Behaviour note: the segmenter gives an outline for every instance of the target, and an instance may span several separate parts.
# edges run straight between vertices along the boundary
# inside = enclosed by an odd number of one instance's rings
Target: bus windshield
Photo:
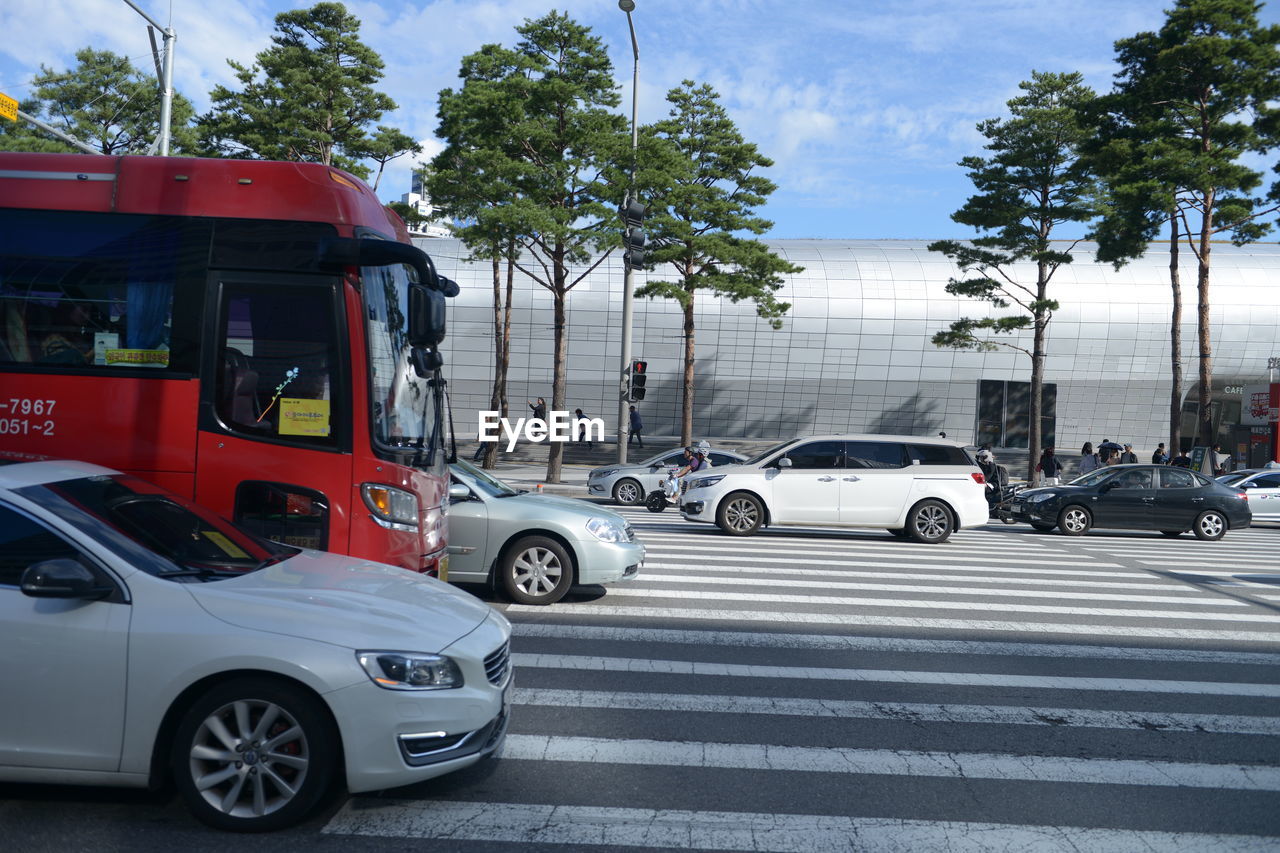
[[[361,268],[370,376],[374,441],[381,447],[391,449],[410,449],[416,451],[415,466],[445,475],[443,447],[443,390],[417,374],[413,365],[408,323],[409,288],[415,274],[404,264]]]

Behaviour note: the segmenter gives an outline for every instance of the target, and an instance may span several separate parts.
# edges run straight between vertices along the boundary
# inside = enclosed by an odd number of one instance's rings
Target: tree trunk
[[[1179,221],[1175,212],[1171,219],[1170,258],[1170,280],[1172,292],[1171,339],[1171,372],[1172,384],[1170,401],[1169,452],[1170,459],[1179,454],[1181,447],[1181,420],[1183,381],[1181,346],[1182,299],[1179,268]]]
[[[501,257],[495,244],[492,260],[493,305],[494,363],[494,374],[490,406],[491,411],[502,411],[505,394],[505,372],[504,367],[506,360],[505,343],[503,339],[501,318],[502,310],[501,271]],[[486,444],[482,465],[490,469],[496,466],[498,442]],[[501,416],[505,418],[505,411]]]
[[[694,291],[689,291],[687,303],[683,306],[684,310],[683,398],[681,425],[681,446],[688,446],[693,443],[692,428],[694,398],[695,352]]]
[[[552,401],[548,411],[548,421],[552,419],[554,413],[566,410],[567,339],[566,310],[567,292],[566,285],[567,273],[564,249],[558,245],[552,255],[554,310],[553,319],[554,333]],[[564,445],[560,442],[549,442],[548,464],[546,478],[547,483],[560,483]]]
[[[1029,483],[1035,483],[1035,469],[1041,454],[1041,428],[1043,397],[1043,378],[1045,355],[1045,341],[1048,321],[1046,309],[1036,309],[1033,322],[1033,342],[1028,434],[1028,447],[1029,451],[1027,477]],[[1038,265],[1037,284],[1037,299],[1042,302],[1047,295],[1048,273],[1046,262],[1040,261]],[[1049,472],[1042,472],[1046,477]]]
[[[1205,194],[1199,242],[1199,252],[1197,277],[1198,295],[1199,381],[1198,395],[1199,407],[1199,437],[1201,445],[1211,448],[1215,442],[1212,411],[1212,343],[1211,339],[1209,289],[1210,279],[1210,257],[1213,220],[1214,190],[1210,189]]]

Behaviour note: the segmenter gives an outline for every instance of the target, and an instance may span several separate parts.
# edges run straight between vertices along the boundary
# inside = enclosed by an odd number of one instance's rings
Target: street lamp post
[[[629,422],[628,405],[628,376],[631,358],[633,313],[633,291],[634,285],[632,264],[626,262],[624,272],[623,308],[618,411],[617,462],[623,464],[627,463]],[[631,127],[632,131],[632,150],[631,179],[627,197],[629,202],[633,191],[638,144],[637,111],[638,71],[639,51],[631,14],[635,7],[635,0],[618,0],[619,8],[626,13],[633,52],[633,79]]]

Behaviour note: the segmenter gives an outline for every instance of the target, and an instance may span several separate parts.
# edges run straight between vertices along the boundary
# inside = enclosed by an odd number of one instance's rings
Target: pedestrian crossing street
[[[1219,543],[1110,531],[1079,538],[1035,533],[1020,524],[960,531],[945,545],[923,546],[873,531],[786,530],[738,539],[667,513],[623,509],[647,548],[645,567],[635,581],[577,589],[553,607],[498,605],[513,622],[514,706],[502,758],[415,788],[352,798],[325,825],[326,834],[415,840],[415,849],[649,848],[772,851],[1125,851],[1280,851],[1280,528],[1234,531]]]

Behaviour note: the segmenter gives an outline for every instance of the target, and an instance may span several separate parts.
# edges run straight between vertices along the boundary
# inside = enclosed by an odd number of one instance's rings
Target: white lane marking
[[[798,562],[804,565],[883,565],[887,562],[915,567],[925,567],[934,564],[923,562],[910,563],[903,561],[902,556],[863,554],[854,554],[844,559],[819,559],[797,554],[780,555],[776,557],[765,556],[755,557],[727,552],[723,549],[714,549],[715,556],[697,555],[698,560],[730,561],[746,563],[759,563],[776,565],[779,559]],[[971,557],[940,555],[940,562],[955,564],[972,563],[984,567],[989,564],[1018,563],[1017,557],[997,559],[986,557]],[[1035,556],[1033,565],[1056,566],[1081,566],[1081,559],[1064,559],[1046,560]],[[1124,568],[1121,564],[1090,561],[1084,564],[1094,568]],[[684,549],[673,550],[664,556],[677,556],[684,553]],[[1033,567],[1022,563],[1021,571],[1034,571]],[[880,558],[870,562],[866,561],[876,556]],[[923,555],[910,555],[918,558]]]
[[[806,560],[800,565],[829,565],[835,567],[883,567],[887,565],[903,569],[921,569],[944,572],[983,572],[1004,574],[1064,576],[1076,578],[1086,577],[1146,579],[1150,583],[1162,583],[1163,579],[1146,571],[1094,571],[1079,569],[1063,569],[1039,568],[1029,565],[1020,566],[970,565],[952,566],[926,562],[911,562],[899,560],[842,560],[824,561]],[[777,560],[726,555],[722,558],[698,557],[697,565],[712,565],[729,563],[728,568],[739,568],[752,571],[790,571],[788,563],[781,563]],[[655,556],[654,563],[665,565],[688,565],[689,561],[674,563],[664,561],[663,557]],[[1085,565],[1104,567],[1117,564],[1090,563]],[[763,564],[758,567],[748,567],[741,564],[748,562]],[[646,565],[648,565],[650,552],[646,551]]]
[[[1005,597],[1071,599],[1151,603],[1171,603],[1190,606],[1249,606],[1244,602],[1213,596],[1190,598],[1185,595],[1150,595],[1126,593],[1095,593],[1070,590],[1018,590],[937,585],[887,584],[838,581],[822,581],[770,578],[725,577],[683,574],[658,574],[647,571],[641,577],[646,582],[764,587],[809,588],[840,590],[858,590],[892,592],[912,592],[953,595],[976,595]],[[636,588],[648,589],[647,583],[639,583]],[[681,567],[662,564],[661,568],[676,568]],[[969,579],[978,582],[987,580],[981,577]],[[699,566],[693,571],[703,571],[705,567]],[[994,579],[998,582],[1008,579]],[[1187,590],[1197,592],[1193,587]]]
[[[1273,717],[1177,713],[1158,711],[1097,711],[1085,709],[980,705],[850,701],[846,700],[686,694],[590,691],[519,687],[514,690],[513,703],[520,705],[576,709],[642,710],[726,714],[773,715],[812,718],[846,718],[917,722],[1012,725],[1174,732],[1197,732],[1273,736],[1280,735],[1280,718]]]
[[[955,569],[932,567],[945,573],[831,570],[827,569],[805,569],[781,566],[764,569],[752,567],[710,565],[704,562],[669,562],[650,559],[647,552],[643,577],[648,578],[657,577],[648,569],[695,569],[699,572],[724,573],[743,578],[743,583],[754,583],[756,579],[745,577],[744,573],[766,573],[773,577],[863,578],[943,581],[953,583],[981,582],[990,584],[1062,586],[1080,586],[1092,589],[1132,589],[1196,595],[1202,591],[1195,587],[1171,582],[1166,578],[1139,573],[1092,573],[1109,577],[1138,577],[1147,579],[1139,582],[1130,582],[1089,579],[998,577],[985,574],[949,574],[945,572],[979,573],[989,571],[1007,571],[980,567],[960,567]],[[1075,576],[1079,573],[1063,571],[1064,575]]]
[[[1280,698],[1280,684],[1233,682],[1160,680],[1155,679],[1017,675],[1001,673],[983,673],[775,666],[713,662],[527,653],[512,653],[512,665],[531,668],[712,677],[751,678],[917,685],[923,684],[981,688],[1002,687],[1045,690],[1060,690]]]
[[[1148,627],[1131,625],[1024,622],[984,619],[942,619],[929,617],[797,612],[770,613],[753,610],[707,609],[561,603],[556,605],[509,605],[505,613],[545,617],[549,613],[570,614],[576,618],[645,618],[692,621],[775,623],[779,625],[835,625],[845,627],[889,627],[921,630],[934,629],[969,631],[1057,634],[1090,637],[1139,637],[1181,641],[1190,640],[1207,640],[1239,642],[1280,643],[1280,633],[1267,632],[1178,628],[1171,626]]]
[[[1212,850],[1218,853],[1251,853],[1280,846],[1280,837],[1104,829],[887,818],[646,809],[614,807],[367,798],[358,797],[348,800],[322,830],[323,834],[400,838],[501,842],[521,845],[662,848],[694,850],[750,851],[754,853],[814,853],[818,851],[874,850],[883,853],[914,853],[945,850],[949,853],[989,853],[996,850],[1024,853],[1061,853],[1068,850],[1087,850],[1093,853],[1185,853],[1190,850]]]
[[[858,552],[882,555],[886,554],[919,557],[939,554],[939,547],[931,545],[914,548],[900,544],[900,540],[894,539],[883,547],[850,543],[835,547],[825,544],[803,543],[752,543],[754,551],[775,551],[792,555],[840,555]],[[643,532],[642,536],[647,544],[659,549],[684,549],[715,552],[724,550],[731,543],[715,544],[703,544],[697,541],[689,542],[691,537]],[[962,552],[964,556],[1018,556],[1037,557],[1042,555],[1061,553],[1039,546],[1032,548],[1017,548],[1010,546],[995,548],[977,548],[965,546]],[[955,549],[942,548],[948,558]]]
[[[1164,619],[1183,619],[1199,621],[1255,622],[1280,626],[1280,615],[1273,613],[1216,613],[1196,611],[1154,610],[1021,604],[1002,602],[964,602],[945,600],[905,599],[887,599],[845,596],[762,594],[721,591],[644,589],[627,586],[608,588],[609,597],[626,597],[731,602],[754,602],[764,604],[800,604],[814,606],[827,605],[853,607],[886,607],[911,609],[985,611],[989,610],[1026,613]]]
[[[518,621],[512,624],[512,634],[518,637],[545,639],[757,648],[819,650],[936,655],[974,655],[1000,657],[1034,657],[1124,661],[1151,661],[1175,663],[1280,666],[1280,654],[1263,652],[1237,652],[1204,650],[1082,645],[1063,643],[1006,642],[973,640],[937,640],[833,634],[776,633],[634,627],[618,627]]]
[[[1195,567],[1206,566],[1222,567],[1223,565],[1237,567],[1242,571],[1253,571],[1261,573],[1265,569],[1274,569],[1277,561],[1273,560],[1261,561],[1247,561],[1236,559],[1190,560],[1183,560],[1164,558],[1160,558],[1156,560],[1141,559],[1136,561],[1144,565],[1189,566]],[[1147,557],[1156,555],[1145,554],[1140,556]]]
[[[1170,574],[1196,576],[1225,577],[1231,578],[1241,575],[1248,577],[1264,577],[1271,578],[1280,576],[1272,572],[1262,572],[1247,568],[1238,568],[1225,570],[1213,569],[1202,569],[1198,568],[1192,569],[1180,568],[1182,569],[1170,569]],[[1156,567],[1178,565],[1169,561],[1151,561],[1143,560],[1137,562]],[[1221,563],[1213,563],[1208,565],[1221,565]],[[1198,566],[1203,564],[1193,564]]]
[[[772,771],[814,772],[847,775],[878,775],[1071,783],[1280,792],[1280,766],[1186,763],[1149,760],[1099,759],[1035,755],[820,747],[531,735],[508,735],[502,753],[502,761],[521,760]]]

